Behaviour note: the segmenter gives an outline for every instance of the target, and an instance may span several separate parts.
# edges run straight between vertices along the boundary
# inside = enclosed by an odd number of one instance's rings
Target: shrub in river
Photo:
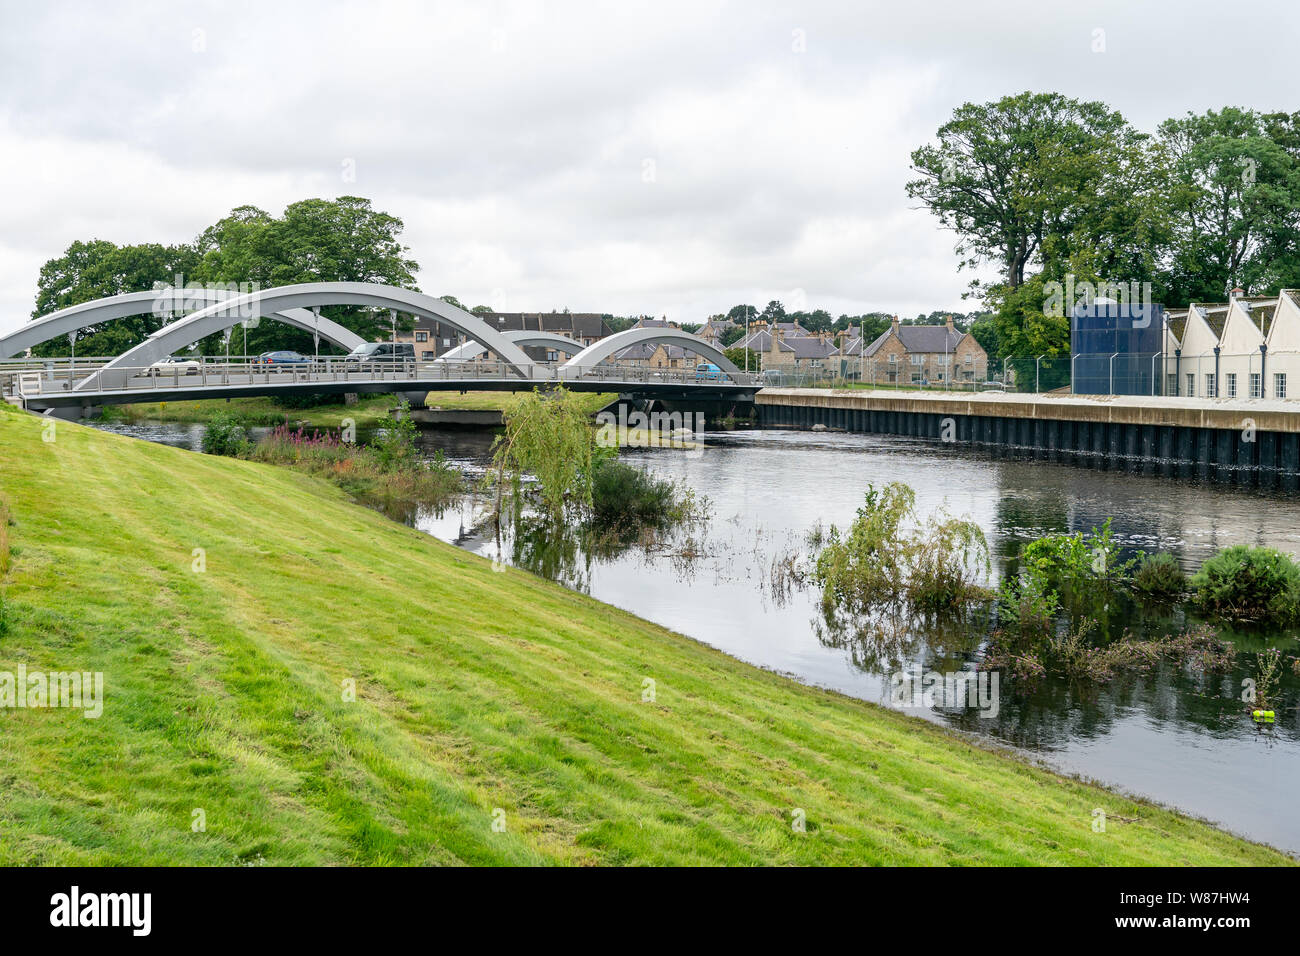
[[[999,622],[1017,638],[1023,641],[1046,637],[1052,633],[1055,616],[1059,606],[1058,595],[1045,582],[1041,576],[1022,570],[1018,576],[1004,581],[999,589],[997,606]]]
[[[1154,554],[1139,553],[1131,584],[1135,591],[1144,596],[1156,600],[1171,601],[1182,595],[1187,587],[1187,578],[1177,560],[1170,554],[1162,552]]]
[[[1210,617],[1253,624],[1287,625],[1300,619],[1300,569],[1290,557],[1271,548],[1235,546],[1220,551],[1205,562],[1191,580],[1194,602],[1201,611]]]
[[[1086,536],[1079,532],[1044,536],[1025,545],[1020,554],[1021,572],[1039,579],[1045,590],[1050,589],[1069,602],[1096,597],[1099,588],[1108,591],[1124,579],[1133,562],[1121,562],[1119,549],[1111,531],[1111,518],[1099,528],[1095,528]]]
[[[904,526],[915,523],[915,492],[903,483],[891,483],[879,489],[870,484],[855,519],[844,533],[832,525],[814,561],[812,578],[823,590],[823,604],[859,613],[882,605],[903,603],[923,612],[956,608],[969,599],[985,596],[980,577],[989,570],[988,545],[980,528],[968,519],[957,519],[941,511],[910,531]]]
[[[671,523],[680,510],[678,489],[672,480],[657,478],[640,468],[616,460],[600,460],[595,469],[592,485],[592,517],[599,524],[609,527],[658,526]]]
[[[202,451],[208,454],[232,456],[239,455],[249,446],[244,429],[233,417],[225,414],[216,414],[208,421],[204,428],[201,443]]]
[[[404,398],[400,403],[394,420],[385,424],[372,439],[370,445],[381,467],[386,470],[391,471],[413,466],[418,462],[419,456],[416,444],[417,428],[409,413],[409,404]]]
[[[1266,710],[1272,705],[1281,679],[1281,651],[1276,648],[1270,648],[1256,654],[1255,705]]]

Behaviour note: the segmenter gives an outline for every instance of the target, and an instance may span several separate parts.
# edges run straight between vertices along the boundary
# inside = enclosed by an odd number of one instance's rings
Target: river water
[[[526,540],[502,542],[477,529],[481,516],[470,496],[438,514],[419,514],[413,522],[427,533],[483,555],[517,563],[761,667],[890,707],[890,675],[907,670],[954,672],[968,666],[985,634],[982,628],[909,630],[886,643],[845,637],[826,627],[815,590],[773,588],[773,562],[801,548],[814,525],[849,524],[869,483],[906,482],[915,490],[920,515],[941,508],[971,517],[985,530],[998,568],[1027,540],[1046,534],[1089,530],[1112,517],[1112,530],[1127,549],[1170,550],[1189,571],[1220,548],[1234,544],[1267,545],[1300,554],[1300,502],[1294,498],[1044,462],[997,459],[947,445],[891,436],[758,430],[710,433],[701,454],[664,449],[624,453],[624,457],[708,496],[712,518],[652,549],[636,547],[605,557],[535,548]],[[1014,748],[1050,766],[1202,816],[1242,835],[1300,854],[1300,715],[1300,681],[1288,669],[1283,678],[1284,706],[1272,728],[1256,728],[1240,699],[1242,680],[1255,676],[1255,649],[1273,644],[1295,653],[1294,635],[1230,635],[1242,651],[1232,673],[1206,679],[1173,662],[1097,685],[1048,677],[1029,690],[1002,685],[997,713],[972,707],[906,707],[907,712]],[[485,465],[492,435],[480,432],[424,431],[421,445],[474,472]],[[111,425],[114,431],[194,449],[202,430],[193,425]]]

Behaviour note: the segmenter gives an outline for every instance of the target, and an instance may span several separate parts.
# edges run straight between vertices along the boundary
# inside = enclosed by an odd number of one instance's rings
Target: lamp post
[[[314,365],[319,362],[319,329],[318,329],[320,314],[320,306],[313,306],[313,331],[314,353]]]
[[[69,377],[70,382],[75,379],[75,346],[77,335],[76,329],[67,333],[71,348],[71,357]]]

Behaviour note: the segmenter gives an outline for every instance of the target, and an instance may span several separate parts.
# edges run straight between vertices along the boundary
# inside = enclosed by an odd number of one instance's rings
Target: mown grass
[[[65,710],[0,710],[0,864],[422,864],[439,863],[590,864],[1280,864],[1289,858],[1184,817],[1046,772],[924,723],[744,665],[689,639],[514,569],[496,574],[489,563],[349,503],[340,488],[284,468],[190,453],[59,422],[55,442],[41,441],[42,420],[0,407],[0,491],[11,509],[10,632],[0,642],[0,668],[103,670],[107,698],[99,721]],[[1090,829],[1097,806],[1113,821],[1103,834]],[[796,807],[806,813],[806,833],[791,827]],[[343,699],[346,681],[355,681],[355,702]]]

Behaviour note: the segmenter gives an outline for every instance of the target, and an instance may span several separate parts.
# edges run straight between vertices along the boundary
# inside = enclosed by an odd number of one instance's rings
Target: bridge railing
[[[458,362],[436,361],[382,361],[360,362],[340,356],[324,356],[299,363],[271,364],[241,356],[227,361],[210,357],[137,367],[119,367],[97,380],[87,394],[129,391],[145,392],[200,387],[312,384],[362,384],[391,383],[397,391],[401,386],[443,381],[482,381],[519,382],[519,372],[507,363],[479,358]],[[524,367],[524,380],[540,384],[585,381],[608,382],[612,389],[629,385],[735,385],[761,387],[761,376],[711,371],[702,373],[692,369],[660,369],[642,365],[606,364],[570,369],[559,363],[538,363]],[[34,398],[71,393],[104,365],[103,361],[46,359],[21,363],[0,371],[7,393]]]

